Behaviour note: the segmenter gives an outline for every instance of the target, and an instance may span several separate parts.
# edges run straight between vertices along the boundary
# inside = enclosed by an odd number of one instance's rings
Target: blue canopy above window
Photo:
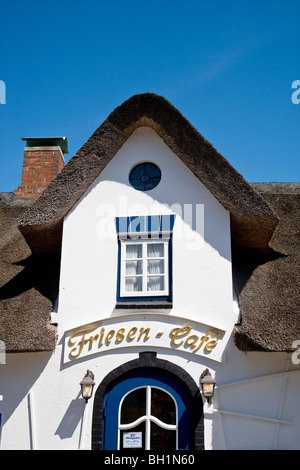
[[[159,215],[137,216],[120,217],[116,217],[116,228],[118,235],[118,239],[135,238],[149,238],[166,236],[170,236],[173,230],[175,219],[175,214],[168,214],[166,215]]]

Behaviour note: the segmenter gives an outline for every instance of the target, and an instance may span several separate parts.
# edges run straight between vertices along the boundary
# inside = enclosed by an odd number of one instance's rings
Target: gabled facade
[[[87,449],[104,450],[141,449],[157,451],[220,449],[299,449],[300,414],[296,410],[300,376],[295,343],[300,337],[297,248],[299,240],[296,217],[300,210],[298,185],[249,185],[230,165],[191,125],[175,108],[162,97],[148,93],[130,98],[111,114],[33,203],[7,195],[2,198],[3,214],[15,212],[9,223],[10,235],[3,244],[3,264],[9,270],[0,290],[3,312],[0,338],[6,346],[6,364],[1,366],[2,422],[1,448],[6,449]],[[208,401],[199,384],[207,368],[216,382],[215,395]],[[87,402],[81,397],[79,383],[87,371],[94,384],[93,395]],[[278,292],[278,281],[283,272],[282,293]],[[16,272],[11,262],[24,266]],[[293,240],[289,249],[286,239]]]

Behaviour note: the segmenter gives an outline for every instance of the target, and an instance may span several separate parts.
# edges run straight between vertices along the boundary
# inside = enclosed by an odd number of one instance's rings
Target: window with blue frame
[[[119,301],[123,301],[143,299],[168,300],[172,300],[172,234],[175,217],[172,213],[171,215],[126,217],[117,217],[116,224],[118,236],[119,253],[118,260],[118,276],[117,297]]]

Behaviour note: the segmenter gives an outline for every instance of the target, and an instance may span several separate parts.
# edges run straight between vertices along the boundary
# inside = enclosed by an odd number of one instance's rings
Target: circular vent
[[[142,162],[144,163],[137,164],[131,171],[129,175],[129,182],[133,188],[142,191],[148,191],[156,187],[159,183],[161,179],[161,171],[158,166],[153,163],[149,162]]]

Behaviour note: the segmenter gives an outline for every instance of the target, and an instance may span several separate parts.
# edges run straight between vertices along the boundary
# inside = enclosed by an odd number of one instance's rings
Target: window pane
[[[166,424],[171,424],[176,425],[176,409],[174,399],[170,395],[165,392],[161,390],[156,388],[151,388],[151,415],[159,419]]]
[[[164,289],[164,277],[162,276],[148,276],[147,279],[147,291],[163,291]]]
[[[127,244],[126,247],[126,259],[135,258],[142,258],[142,245],[140,244]]]
[[[150,445],[150,449],[156,451],[165,451],[176,450],[176,431],[167,430],[160,427],[153,422],[151,422],[151,432]]]
[[[164,244],[162,243],[148,243],[147,248],[147,257],[150,258],[164,257]]]
[[[150,274],[163,274],[164,272],[164,260],[158,260],[152,259],[147,261],[147,273]]]
[[[135,276],[131,277],[125,278],[125,291],[128,292],[133,292],[142,291],[142,277],[138,277]]]
[[[126,261],[126,275],[131,275],[142,274],[142,261]]]
[[[146,388],[140,388],[133,391],[127,395],[123,401],[121,411],[121,424],[129,424],[133,422],[137,419],[145,415],[146,413]]]
[[[145,422],[143,422],[136,426],[126,431],[121,430],[120,433],[120,450],[124,449],[123,442],[124,437],[124,433],[132,432],[133,433],[138,432],[142,432],[142,447],[138,447],[137,449],[141,450],[145,450]],[[128,449],[135,449],[132,447]]]

